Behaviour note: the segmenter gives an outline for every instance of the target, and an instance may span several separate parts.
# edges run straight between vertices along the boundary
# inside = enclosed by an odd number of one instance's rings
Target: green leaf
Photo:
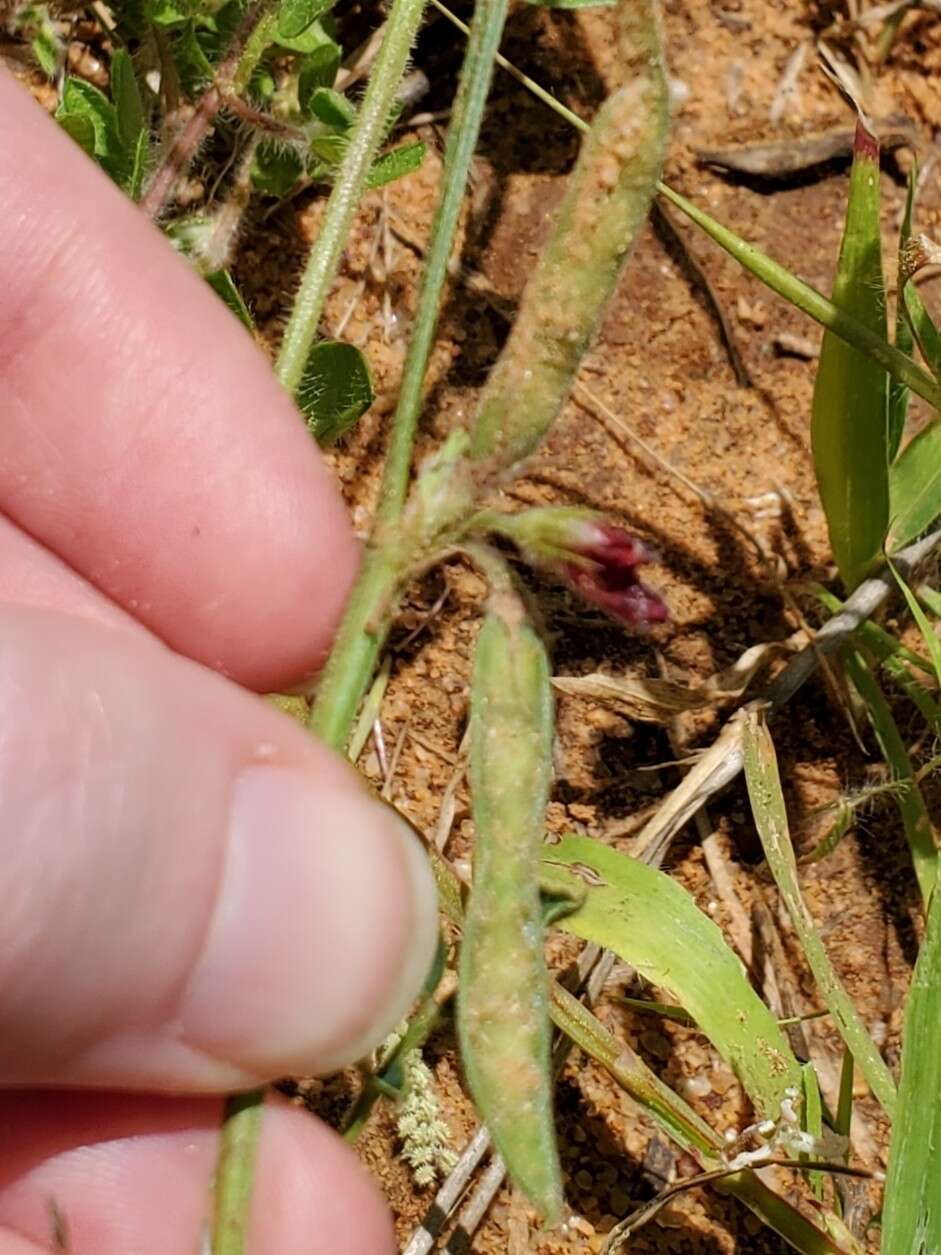
[[[188,95],[194,96],[206,89],[213,77],[213,64],[197,33],[194,22],[187,22],[181,28],[174,38],[172,45],[173,59],[180,77],[181,84]]]
[[[297,37],[289,37],[278,32],[276,26],[272,37],[275,44],[280,47],[302,55],[313,53],[327,41],[334,42],[322,21],[315,21]]]
[[[890,476],[891,525],[885,548],[892,553],[897,552],[932,524],[941,512],[941,421],[934,421],[912,439],[892,466]]]
[[[341,162],[349,146],[348,136],[334,133],[317,136],[311,140],[311,150],[325,166],[327,175],[331,178],[335,169]],[[315,171],[311,169],[311,175],[315,178]]]
[[[337,341],[320,341],[311,349],[296,395],[296,400],[307,421],[308,426],[320,445],[332,443],[348,431],[373,403],[374,395],[367,359],[357,347]]]
[[[374,162],[367,179],[367,187],[378,188],[415,171],[422,165],[427,147],[420,141],[403,145],[383,155]]]
[[[131,170],[131,159],[125,150],[118,132],[116,111],[113,105],[100,90],[84,80],[68,76],[64,84],[61,103],[56,113],[57,121],[70,116],[81,118],[91,127],[94,138],[90,153],[114,181],[123,186]],[[88,135],[87,126],[69,123],[69,131],[85,148]]]
[[[919,293],[913,281],[909,280],[904,288],[904,302],[911,328],[920,350],[928,366],[936,378],[941,377],[941,336],[926,309]]]
[[[330,88],[334,83],[341,59],[340,47],[333,40],[326,40],[306,56],[302,62],[298,80],[298,101],[300,110],[306,117],[311,113],[310,103],[312,97],[319,88]]]
[[[119,138],[127,151],[135,152],[140,134],[145,128],[144,111],[139,88],[132,61],[127,49],[119,48],[113,53],[110,78],[112,99],[116,113],[116,121]]]
[[[80,145],[89,156],[95,158],[95,146],[96,136],[94,124],[86,114],[63,112],[60,108],[55,115],[59,124],[68,135]]]
[[[833,553],[845,586],[852,591],[881,554],[889,516],[888,459],[888,376],[882,368],[829,331],[824,335],[816,379],[811,429],[815,469]],[[833,292],[833,303],[885,341],[887,332],[879,215],[879,171],[878,142],[858,120],[846,221]]]
[[[765,857],[823,999],[843,1039],[877,1099],[890,1118],[895,1104],[895,1087],[890,1073],[831,964],[800,890],[774,745],[762,714],[752,709],[746,717],[743,734],[744,766],[749,799]]]
[[[915,620],[926,646],[939,685],[941,685],[941,641],[933,629],[918,600],[893,564],[890,563],[891,570],[902,592],[911,613]]]
[[[135,201],[139,200],[143,189],[144,176],[146,172],[150,146],[148,133],[142,130],[138,135],[136,143],[130,155],[130,162],[127,175],[122,184],[130,198]]]
[[[900,445],[907,417],[910,389],[893,376],[889,382],[888,434],[888,456],[890,464],[894,461]],[[900,260],[904,255],[904,248],[911,236],[918,168],[915,160],[908,176],[907,198],[899,235],[899,252]],[[894,343],[896,348],[911,357],[914,349],[914,338],[907,318],[903,301],[897,298]],[[904,291],[904,282],[898,285],[898,292]]]
[[[788,1089],[801,1090],[801,1070],[773,1016],[754,991],[740,963],[715,924],[701,912],[686,891],[665,874],[588,838],[569,836],[545,852],[543,864],[574,870],[573,884],[587,884],[587,893],[581,908],[559,921],[556,927],[614,951],[654,985],[666,989],[685,1008],[738,1076],[761,1118],[777,1119]]]
[[[881,1246],[882,1255],[930,1255],[941,1250],[941,1174],[938,1170],[938,1148],[941,1144],[941,893],[932,892],[924,938],[920,947],[905,1014],[898,1104],[893,1126],[884,1199]]]
[[[287,194],[302,175],[304,167],[300,155],[294,150],[274,141],[263,141],[258,147],[252,167],[251,176],[254,187],[260,192],[279,198]]]
[[[183,0],[151,0],[146,6],[147,20],[153,25],[163,28],[169,28],[186,22],[193,16],[194,6]]]
[[[254,333],[255,327],[252,317],[229,272],[223,269],[206,275],[206,280],[222,299],[229,308],[240,320],[250,333]]]
[[[847,645],[840,652],[840,657],[855,688],[866,705],[867,713],[882,754],[898,787],[895,791],[895,798],[902,820],[922,898],[926,902],[937,879],[938,852],[931,823],[922,793],[916,781],[907,748],[888,703],[873,675],[866,658],[860,650]]]
[[[277,17],[277,31],[280,36],[294,39],[301,35],[332,6],[333,0],[282,0]]]
[[[308,103],[309,112],[330,128],[345,134],[355,124],[357,113],[356,108],[346,96],[330,87],[319,87],[311,93]]]

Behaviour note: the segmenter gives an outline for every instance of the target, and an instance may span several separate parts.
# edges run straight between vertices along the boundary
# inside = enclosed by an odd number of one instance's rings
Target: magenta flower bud
[[[669,611],[662,597],[638,578],[638,568],[655,559],[655,554],[644,542],[622,529],[606,523],[592,522],[583,525],[586,535],[582,543],[574,550],[575,561],[569,561],[564,570],[564,578],[581,596],[632,627],[643,629],[669,619]]]
[[[557,575],[585,599],[631,627],[641,630],[669,619],[669,612],[662,596],[638,579],[638,569],[657,558],[652,549],[641,540],[623,529],[606,522],[595,512],[564,507],[533,508],[516,515],[487,516],[487,523],[492,529],[510,537],[534,564]]]

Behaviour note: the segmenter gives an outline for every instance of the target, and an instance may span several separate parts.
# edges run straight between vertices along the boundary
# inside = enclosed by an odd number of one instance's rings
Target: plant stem
[[[477,0],[446,143],[440,194],[431,233],[413,333],[410,341],[387,455],[376,527],[394,523],[402,512],[407,493],[414,440],[428,360],[438,322],[439,307],[471,163],[476,146],[493,70],[493,64],[506,19],[507,0]]]
[[[259,0],[249,6],[233,37],[226,56],[218,68],[212,82],[198,102],[192,115],[170,145],[139,203],[143,212],[152,218],[157,218],[172,197],[174,188],[196,155],[226,98],[233,90],[242,91],[265,47],[264,42],[251,60],[243,85],[242,71],[250,50],[255,47],[260,31],[269,29],[271,18],[266,11],[271,0]]]
[[[226,1102],[214,1190],[215,1200],[211,1255],[243,1255],[246,1250],[255,1161],[263,1113],[263,1091],[231,1095]]]
[[[293,394],[301,378],[319,323],[327,295],[334,278],[353,218],[359,206],[373,159],[386,131],[399,85],[424,9],[425,0],[394,0],[386,24],[385,34],[349,144],[329,198],[323,224],[310,254],[291,313],[275,366],[276,375],[287,391]]]
[[[360,573],[349,602],[319,685],[308,723],[309,730],[340,753],[345,750],[360,702],[368,686],[389,627],[388,611],[399,588],[399,570],[381,549],[370,546],[366,551]]]

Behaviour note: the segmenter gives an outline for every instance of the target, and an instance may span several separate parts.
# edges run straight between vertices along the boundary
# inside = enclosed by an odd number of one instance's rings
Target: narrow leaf
[[[781,1102],[789,1089],[800,1091],[801,1070],[773,1016],[752,988],[741,964],[714,923],[700,911],[686,891],[665,874],[588,838],[569,836],[544,854],[545,864],[569,869],[576,884],[580,878],[587,883],[587,893],[580,909],[558,921],[558,928],[613,950],[654,985],[666,989],[686,1009],[740,1079],[761,1118],[778,1119]]]
[[[928,900],[936,880],[938,855],[932,827],[923,796],[916,782],[908,752],[888,704],[860,650],[847,647],[841,651],[840,657],[854,686],[866,705],[868,716],[883,756],[899,786],[895,794],[923,901]]]
[[[941,336],[927,310],[913,281],[914,276],[925,266],[937,264],[941,257],[941,252],[927,236],[909,237],[900,251],[898,284],[904,312],[912,334],[927,364],[936,378],[941,374]]]
[[[367,187],[378,188],[415,171],[422,165],[426,152],[426,147],[421,141],[400,146],[378,158],[373,164],[367,178]]]
[[[139,88],[130,54],[124,48],[117,48],[113,54],[110,74],[112,100],[115,108],[117,131],[122,144],[130,154],[136,151],[141,133],[145,126],[144,112]]]
[[[851,590],[862,580],[881,552],[889,517],[888,476],[888,377],[883,369],[828,330],[823,339],[815,386],[811,430],[815,469],[834,557],[845,585]],[[881,259],[878,142],[858,120],[846,220],[833,292],[833,303],[884,340],[887,336],[884,284]]]
[[[890,493],[892,522],[886,542],[888,552],[897,552],[931,525],[941,512],[941,421],[934,421],[913,438],[896,460],[890,471]]]
[[[745,774],[751,807],[766,859],[824,1001],[831,1012],[836,1026],[883,1109],[891,1116],[895,1102],[895,1087],[890,1073],[831,964],[801,893],[773,742],[762,715],[752,710],[746,718],[744,730]]]
[[[367,359],[357,347],[337,341],[321,341],[312,348],[295,398],[306,419],[310,430],[320,445],[332,443],[346,433],[368,409],[374,398],[374,394]]]
[[[230,274],[227,270],[223,269],[206,275],[206,280],[243,324],[249,332],[254,333],[255,327],[250,313]]]
[[[915,596],[895,567],[890,563],[891,570],[903,594],[910,611],[920,631],[928,651],[939,685],[941,685],[941,642]]]
[[[907,417],[910,391],[906,385],[893,376],[889,383],[888,456],[890,464],[894,461],[900,445]],[[901,294],[904,290],[904,283],[899,283],[897,289],[894,346],[900,351],[911,357],[914,349],[914,339]],[[909,172],[906,203],[899,235],[899,258],[903,258],[906,245],[911,237],[918,169],[916,160]]]
[[[941,1146],[941,893],[932,893],[925,933],[919,952],[905,1014],[898,1105],[893,1124],[882,1223],[881,1255],[932,1255],[941,1250],[941,1174],[938,1170],[938,1151]]]

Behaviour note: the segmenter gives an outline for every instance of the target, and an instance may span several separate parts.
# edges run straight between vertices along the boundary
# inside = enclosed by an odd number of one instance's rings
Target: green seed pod
[[[579,364],[595,333],[638,232],[645,220],[659,175],[668,135],[669,98],[661,45],[658,0],[621,0],[617,60],[623,68],[625,85],[606,100],[584,142],[546,246],[527,285],[510,338],[484,389],[472,439],[472,458],[495,468],[507,468],[531,453],[546,434],[568,396]]]
[[[538,879],[546,807],[552,772],[552,703],[547,658],[542,643],[513,595],[504,593],[493,601],[478,638],[471,695],[470,775],[476,831],[473,886],[467,909],[461,953],[457,1020],[464,1068],[471,1093],[514,1182],[551,1223],[560,1219],[563,1199],[552,1112],[549,1002]]]

